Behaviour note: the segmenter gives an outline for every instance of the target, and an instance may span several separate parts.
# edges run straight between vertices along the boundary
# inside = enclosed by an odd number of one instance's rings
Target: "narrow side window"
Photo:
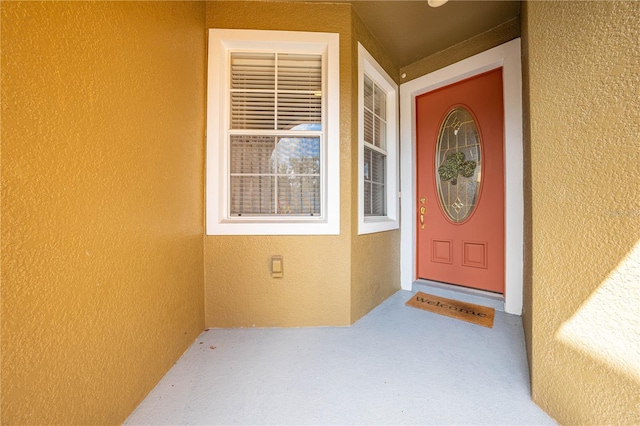
[[[397,85],[365,49],[359,43],[359,191],[358,234],[365,234],[390,230],[399,228],[398,213],[398,119],[398,94]]]

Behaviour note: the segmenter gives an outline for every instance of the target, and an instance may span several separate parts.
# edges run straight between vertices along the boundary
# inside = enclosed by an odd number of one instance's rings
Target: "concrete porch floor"
[[[125,424],[405,424],[541,425],[556,423],[530,399],[529,380],[521,318],[497,311],[493,329],[485,328],[403,305],[414,292],[400,290],[351,327],[294,328],[290,329],[212,329],[203,332],[127,420]]]

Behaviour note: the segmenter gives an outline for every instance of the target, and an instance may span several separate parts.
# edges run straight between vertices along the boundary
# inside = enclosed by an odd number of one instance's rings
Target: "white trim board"
[[[331,33],[233,29],[209,29],[207,96],[206,211],[206,235],[340,235],[340,95],[339,34]],[[227,95],[229,88],[229,54],[231,50],[250,51],[314,53],[323,55],[323,91],[325,102],[322,109],[324,139],[321,153],[322,213],[320,217],[277,215],[273,217],[229,217],[229,150],[227,141],[230,105]]]
[[[358,42],[358,194],[358,234],[360,235],[399,229],[399,163],[398,159],[399,143],[399,87],[367,50]],[[386,216],[365,216],[364,211],[364,80],[365,74],[386,92],[386,121],[387,125],[386,138]]]
[[[425,93],[470,77],[499,67],[503,67],[503,89],[505,116],[505,277],[504,309],[507,313],[521,315],[523,302],[524,229],[523,156],[522,76],[521,71],[521,42],[518,38],[511,41],[406,83],[400,85],[401,167],[401,244],[400,250],[401,286],[403,290],[411,290],[416,277],[416,228],[415,213],[416,209],[415,190],[416,181],[415,148],[415,97]]]

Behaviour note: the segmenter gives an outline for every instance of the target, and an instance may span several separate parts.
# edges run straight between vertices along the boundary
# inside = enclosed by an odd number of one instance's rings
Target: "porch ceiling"
[[[404,1],[400,0],[377,1],[361,0],[333,0],[333,2],[344,2],[351,3],[368,28],[398,67],[402,68],[432,54],[445,49],[506,22],[520,14],[520,1],[507,0],[491,1],[473,1],[451,0],[446,4],[437,8],[430,7],[425,0]],[[328,0],[310,0],[326,2]]]

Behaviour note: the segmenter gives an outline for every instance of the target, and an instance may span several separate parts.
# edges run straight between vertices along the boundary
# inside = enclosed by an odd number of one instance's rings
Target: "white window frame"
[[[340,142],[339,35],[332,33],[223,29],[209,29],[208,61],[206,203],[206,225],[207,235],[338,235],[340,230]],[[227,141],[229,117],[229,62],[231,50],[260,51],[280,51],[323,54],[323,141],[321,167],[321,185],[322,215],[313,217],[290,216],[234,217],[229,216],[229,147]]]
[[[399,229],[399,201],[398,150],[399,135],[398,114],[399,109],[398,100],[398,86],[362,45],[358,42],[358,231],[359,235]],[[387,120],[386,149],[387,155],[385,172],[386,198],[386,216],[365,216],[364,211],[364,153],[365,149],[364,134],[364,78],[365,74],[387,93],[386,100],[386,114]]]

